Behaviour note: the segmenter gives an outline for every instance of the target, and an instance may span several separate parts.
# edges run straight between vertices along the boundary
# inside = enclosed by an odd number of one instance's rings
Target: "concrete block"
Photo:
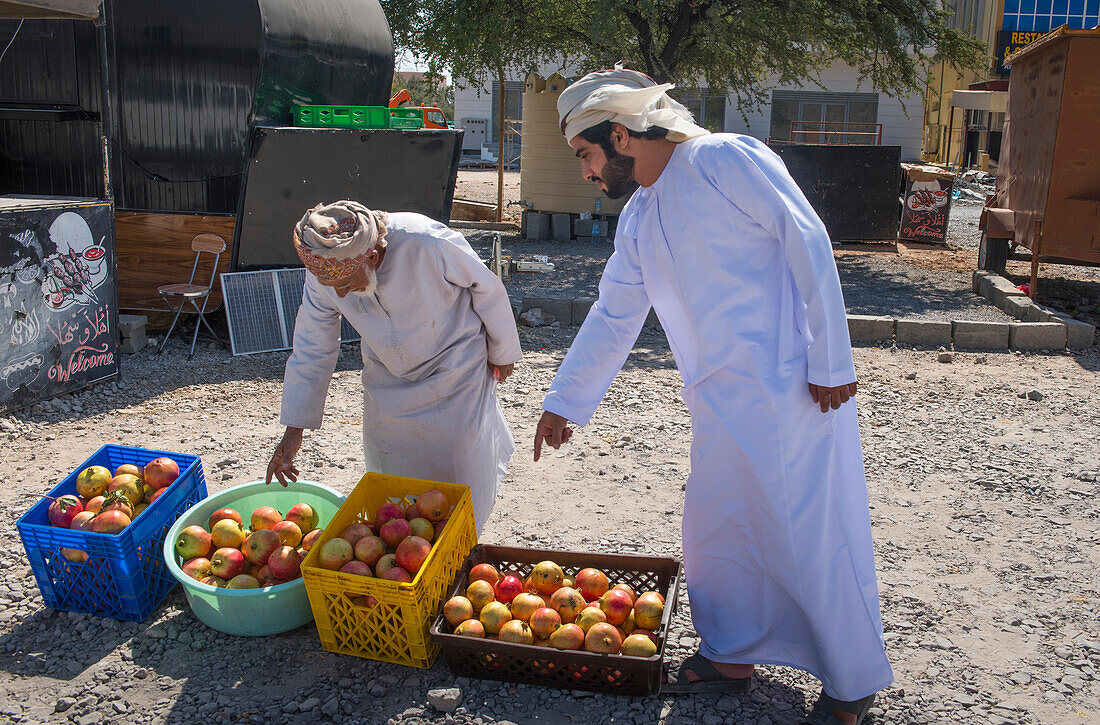
[[[896,324],[896,343],[903,344],[937,347],[942,346],[951,346],[952,326],[950,321],[910,319],[897,319]]]
[[[1014,296],[1010,297],[1006,297],[1004,301],[1004,306],[1000,308],[1007,314],[1019,320],[1026,320],[1029,313],[1028,307],[1033,306],[1033,301],[1029,298],[1025,296]]]
[[[1058,315],[1053,321],[1059,322],[1066,327],[1067,337],[1067,341],[1066,346],[1072,350],[1079,350],[1086,349],[1092,346],[1095,341],[1096,329],[1094,325],[1076,319],[1065,315]]]
[[[578,219],[573,224],[573,234],[577,237],[591,237],[595,220],[589,219]]]
[[[979,280],[977,293],[988,300],[992,301],[993,297],[993,290],[996,280],[1000,277],[997,275],[987,274]]]
[[[118,327],[119,331],[124,338],[139,334],[144,335],[147,322],[147,317],[143,315],[118,314]]]
[[[1053,310],[1038,303],[1033,302],[1026,308],[1025,313],[1024,321],[1029,322],[1047,322],[1056,321],[1056,315]]]
[[[1009,323],[982,321],[952,321],[954,345],[956,349],[987,350],[1003,350],[1009,348]]]
[[[526,211],[523,216],[526,220],[526,228],[525,239],[535,241],[544,241],[550,239],[550,235],[551,215],[544,213],[532,211]]]
[[[1066,326],[1059,322],[1010,323],[1010,347],[1014,350],[1061,350],[1065,348],[1067,336]]]
[[[118,347],[118,352],[122,354],[133,354],[139,352],[148,346],[148,339],[143,328],[138,333],[123,337],[121,342]]]
[[[1010,281],[997,275],[993,284],[991,300],[995,306],[1002,308],[1007,297],[1015,297],[1026,296],[1021,290],[1017,289],[1015,285]]]
[[[551,231],[552,237],[555,241],[564,242],[569,242],[572,238],[572,222],[571,215],[567,213],[554,213],[551,218]]]
[[[972,291],[976,294],[980,294],[981,284],[982,280],[990,275],[991,273],[985,270],[975,270],[972,274]]]
[[[540,308],[545,312],[552,315],[564,325],[568,325],[572,324],[572,311],[573,299],[556,298],[524,297],[523,306],[521,312],[525,312],[531,309]]]
[[[572,324],[577,325],[582,324],[595,301],[591,299],[574,299],[572,305]]]
[[[893,342],[895,324],[893,318],[886,316],[853,315],[849,313],[847,320],[851,343]]]

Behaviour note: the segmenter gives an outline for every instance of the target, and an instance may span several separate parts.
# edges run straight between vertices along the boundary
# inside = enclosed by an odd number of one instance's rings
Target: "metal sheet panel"
[[[233,270],[301,265],[291,243],[291,230],[304,212],[318,203],[350,198],[377,210],[418,212],[446,223],[450,215],[461,148],[461,131],[443,130],[398,131],[392,130],[277,128],[262,127],[256,129],[235,250]]]
[[[1,0],[0,5],[0,17],[7,18],[79,18],[94,19],[98,17],[101,0]]]

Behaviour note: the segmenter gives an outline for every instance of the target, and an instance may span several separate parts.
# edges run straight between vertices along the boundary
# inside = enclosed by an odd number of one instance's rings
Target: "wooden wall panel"
[[[195,255],[190,246],[193,238],[200,233],[214,233],[225,239],[227,246],[219,261],[219,274],[230,270],[232,245],[236,219],[232,216],[150,213],[117,212],[115,216],[116,228],[115,234],[118,265],[118,286],[119,308],[123,310],[164,311],[166,306],[156,290],[160,285],[187,282]],[[196,283],[204,285],[210,276],[209,255],[203,254],[203,263],[196,274]],[[215,279],[207,310],[217,309],[222,301],[220,282]]]

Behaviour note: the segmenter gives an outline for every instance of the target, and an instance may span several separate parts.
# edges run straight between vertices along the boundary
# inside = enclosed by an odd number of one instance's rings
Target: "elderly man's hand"
[[[303,436],[303,429],[287,427],[282,439],[276,448],[268,467],[265,484],[270,484],[273,477],[277,478],[284,488],[288,485],[287,479],[296,483],[300,471],[292,462],[301,445]]]
[[[850,384],[834,387],[819,386],[809,382],[809,391],[814,401],[819,404],[822,413],[827,412],[830,408],[837,409],[844,403],[856,395],[856,382]]]
[[[488,366],[493,376],[499,383],[503,383],[513,372],[514,368],[514,363],[512,364],[500,365],[489,362]]]

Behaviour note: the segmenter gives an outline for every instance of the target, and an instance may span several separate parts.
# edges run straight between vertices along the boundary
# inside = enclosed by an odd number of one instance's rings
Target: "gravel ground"
[[[886,640],[897,678],[872,711],[872,723],[1084,723],[1100,721],[1100,454],[1095,442],[1100,415],[1100,351],[1055,355],[958,353],[950,363],[938,363],[935,351],[858,348],[859,401]],[[149,350],[124,358],[124,378],[1,417],[0,504],[0,715],[9,722],[140,723],[241,722],[444,724],[541,723],[793,724],[817,694],[817,682],[795,669],[762,666],[752,695],[628,698],[455,678],[442,660],[426,672],[322,651],[313,624],[277,638],[245,639],[220,634],[196,622],[178,589],[145,623],[132,624],[44,609],[14,523],[49,488],[106,442],[200,454],[211,493],[261,477],[281,431],[277,421],[285,352],[237,358],[203,343],[190,364],[176,340],[162,357]],[[678,395],[681,383],[663,334],[647,327],[594,419],[564,448],[532,464],[529,447],[542,396],[577,328],[551,326],[519,330],[526,356],[499,394],[519,447],[500,499],[480,538],[491,543],[585,551],[679,555],[679,521],[689,460],[690,422]],[[348,492],[361,475],[359,356],[350,344],[342,351],[321,431],[308,434],[298,461],[307,477]],[[683,605],[667,637],[666,659],[675,664],[698,644]],[[568,260],[576,289],[592,290],[600,264],[586,261],[590,247],[578,247]],[[432,706],[440,688],[458,688],[462,702],[450,713]],[[524,287],[547,281],[534,277],[514,283],[513,294],[547,294]],[[897,256],[918,268],[929,259],[902,249]],[[517,243],[511,252],[526,253],[537,245]]]

